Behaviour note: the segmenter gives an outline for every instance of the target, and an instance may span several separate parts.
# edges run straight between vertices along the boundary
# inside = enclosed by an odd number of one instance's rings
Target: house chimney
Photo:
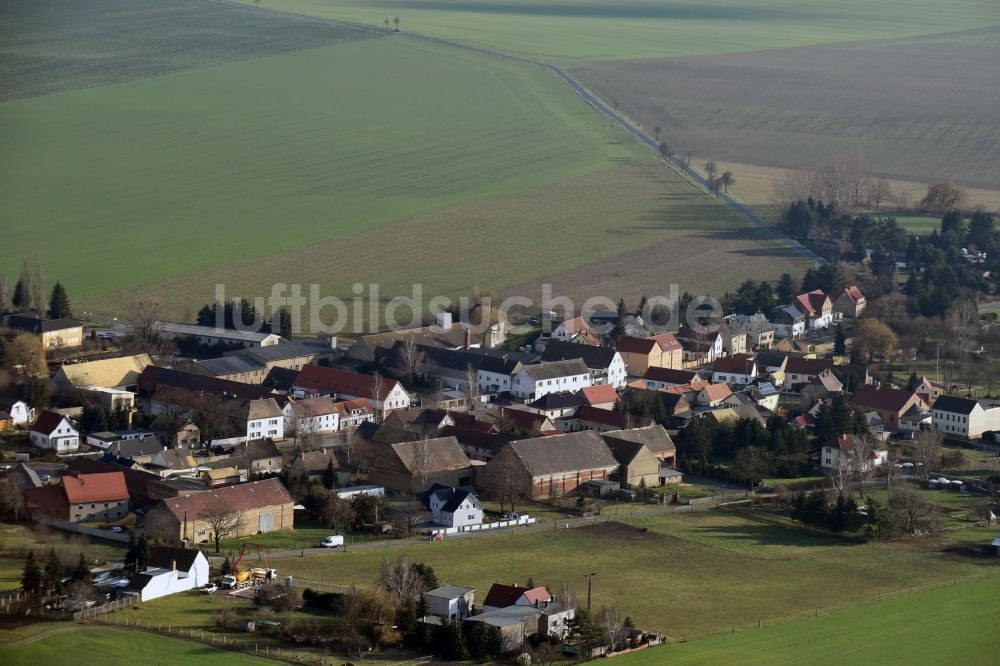
[[[452,326],[452,313],[447,311],[437,312],[437,323],[440,328],[445,329],[450,329]]]
[[[172,566],[172,570],[176,571],[177,569],[176,560],[172,560],[171,564]]]
[[[464,348],[468,351],[471,347],[471,331],[466,327],[465,332]]]

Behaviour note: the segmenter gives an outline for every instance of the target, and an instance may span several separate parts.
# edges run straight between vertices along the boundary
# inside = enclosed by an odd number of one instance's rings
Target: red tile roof
[[[855,303],[865,299],[864,295],[856,285],[851,285],[840,291],[835,294],[831,294],[831,300],[836,300],[841,295],[846,295]]]
[[[293,385],[313,392],[322,393],[328,392],[365,398],[373,397],[375,377],[371,375],[351,372],[314,365],[306,365],[300,371],[293,382]],[[384,400],[395,387],[397,381],[383,376],[379,400]]]
[[[833,361],[829,359],[811,359],[800,357],[788,356],[784,371],[786,375],[790,374],[817,375],[826,370],[832,369],[834,365]]]
[[[652,424],[652,419],[622,412],[598,408],[585,405],[577,408],[572,417],[579,420],[615,427],[619,429],[625,429],[631,427],[644,427]]]
[[[889,387],[876,388],[872,386],[864,386],[855,393],[852,399],[852,403],[859,407],[902,414],[912,404],[911,400],[917,396],[915,392],[901,389],[887,388]]]
[[[63,487],[68,501],[72,504],[127,500],[130,498],[123,472],[106,472],[93,474],[82,474],[78,476],[67,475],[63,477]]]
[[[723,400],[733,394],[732,391],[728,385],[724,383],[706,385],[703,389],[711,402]]]
[[[721,358],[716,360],[713,366],[713,372],[723,372],[727,373],[748,375],[754,372],[755,363],[753,359],[744,354],[737,354],[733,356]]]
[[[645,380],[678,384],[686,384],[696,379],[698,373],[694,371],[655,367],[649,367],[643,376]]]
[[[602,384],[594,386],[582,388],[580,392],[589,406],[613,403],[617,401],[619,397],[617,392],[614,387],[609,384]]]
[[[642,338],[629,336],[622,336],[615,345],[618,352],[648,354],[652,352],[655,346],[659,346],[662,351],[674,351],[682,348],[681,344],[672,333],[666,333],[646,338]]]
[[[244,511],[259,508],[294,503],[292,498],[280,480],[273,478],[265,480],[213,489],[212,491],[195,493],[189,496],[169,498],[162,501],[164,505],[178,520],[184,520],[187,513],[187,520],[202,519],[218,498],[235,511]]]
[[[811,316],[820,315],[827,298],[825,294],[822,290],[817,289],[807,293],[796,296],[794,304],[803,312]]]
[[[529,591],[529,588],[512,585],[506,585],[498,583],[493,583],[483,602],[484,606],[489,606],[499,608],[504,608],[515,605],[516,601],[524,594]]]

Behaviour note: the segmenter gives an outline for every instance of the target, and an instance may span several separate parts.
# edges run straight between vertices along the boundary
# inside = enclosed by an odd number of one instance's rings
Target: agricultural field
[[[197,0],[101,0],[86,3],[57,0],[34,0],[0,2],[0,23],[6,27],[0,34],[0,81],[0,102],[62,91],[104,85],[356,39],[372,38],[380,33],[273,15],[264,15],[249,8],[238,8]]]
[[[110,666],[131,666],[136,663],[159,664],[197,663],[209,666],[249,666],[273,664],[273,660],[220,649],[194,642],[160,636],[140,631],[107,627],[84,626],[66,623],[33,625],[15,630],[4,630],[4,638],[0,642],[0,661],[9,666],[29,666],[63,659],[69,654],[86,653],[99,656],[100,663]]]
[[[717,294],[748,277],[773,280],[783,272],[802,274],[807,262],[736,218],[728,209],[702,195],[694,187],[654,161],[623,162],[579,177],[465,203],[354,234],[347,234],[269,255],[228,262],[202,271],[143,284],[141,291],[154,297],[182,316],[211,299],[214,283],[236,284],[241,293],[268,293],[274,279],[322,285],[322,293],[350,296],[352,283],[378,283],[383,297],[411,293],[414,281],[421,283],[425,295],[465,296],[475,286],[497,291],[502,296],[518,294],[541,301],[541,282],[551,282],[554,293],[577,297],[577,304],[594,295],[638,299],[641,294],[666,293],[669,282],[679,283],[681,292],[707,290]],[[426,257],[435,255],[446,237],[450,258],[447,271],[428,270]],[[108,309],[130,297],[128,289],[92,299],[96,307]],[[511,246],[524,251],[506,252],[498,262],[496,249]],[[528,246],[510,240],[531,238]],[[704,261],[716,269],[707,275]]]
[[[958,663],[975,664],[994,663],[996,656],[996,636],[1000,634],[1000,621],[996,600],[1000,591],[1000,575],[900,597],[879,603],[779,625],[652,649],[648,651],[616,658],[615,663],[624,666],[652,666],[658,664],[721,664],[725,663],[781,665],[814,664]]]
[[[1000,103],[1000,26],[967,31],[907,38],[657,60],[653,59],[597,63],[571,71],[606,99],[620,100],[622,111],[647,128],[659,125],[674,148],[733,162],[804,169],[819,162],[821,157],[860,151],[877,174],[916,181],[950,180],[966,185],[995,188],[1000,179],[1000,119],[993,111]]]
[[[599,0],[550,0],[541,3],[528,0],[493,0],[485,3],[466,0],[261,0],[264,8],[382,26],[385,18],[401,17],[400,30],[442,37],[562,65],[618,59],[663,57],[710,53],[735,53],[764,49],[855,40],[910,36],[938,32],[963,30],[997,22],[995,7],[989,0],[954,0],[945,5],[928,0],[877,2],[847,0],[833,4],[815,0],[710,0],[694,3],[684,0],[631,0],[610,3]],[[245,4],[253,5],[255,0],[240,0]]]
[[[945,553],[938,542],[867,544],[809,533],[743,514],[716,511],[700,513],[670,514],[636,520],[634,525],[611,522],[590,527],[419,544],[386,551],[353,551],[282,559],[278,566],[281,575],[345,585],[371,585],[384,558],[405,554],[413,561],[432,565],[443,584],[470,585],[483,594],[494,580],[525,582],[529,577],[558,591],[564,582],[574,588],[578,602],[585,593],[584,573],[595,572],[593,593],[595,606],[617,604],[641,626],[661,630],[673,639],[688,638],[808,612],[875,600],[877,596],[984,573],[993,561]],[[628,566],[622,566],[622,553],[626,553]]]

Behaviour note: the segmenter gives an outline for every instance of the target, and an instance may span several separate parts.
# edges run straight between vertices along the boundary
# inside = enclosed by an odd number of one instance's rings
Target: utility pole
[[[592,604],[592,578],[598,574],[595,572],[591,572],[593,573],[583,575],[588,581],[587,606],[588,613],[590,613]]]

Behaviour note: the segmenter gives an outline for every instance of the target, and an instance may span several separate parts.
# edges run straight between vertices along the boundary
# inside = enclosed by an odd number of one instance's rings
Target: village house
[[[104,451],[104,457],[110,461],[129,462],[143,464],[152,460],[162,449],[160,442],[152,433],[145,433],[138,437],[132,438],[115,438]]]
[[[1000,401],[976,400],[951,396],[939,396],[931,406],[933,427],[948,437],[959,437],[975,440],[980,438],[986,431],[1000,431]]]
[[[573,342],[592,345],[596,346],[601,344],[601,337],[581,315],[577,317],[560,322],[552,331],[550,337],[553,339],[568,342]]]
[[[558,392],[548,393],[532,402],[527,404],[525,407],[531,411],[536,412],[554,420],[573,413],[577,408],[581,406],[584,402],[579,392],[560,391]]]
[[[210,582],[211,570],[205,555],[198,549],[177,548],[162,546],[158,546],[152,549],[144,571],[131,577],[122,593],[126,596],[134,596],[143,602],[169,595],[202,587]]]
[[[851,401],[853,406],[863,411],[875,411],[882,420],[886,429],[892,431],[899,428],[900,419],[907,411],[916,406],[926,411],[926,405],[914,391],[885,387],[863,386],[853,394]]]
[[[80,391],[91,400],[109,409],[114,409],[123,407],[131,409],[134,404],[134,395],[138,390],[138,381],[143,370],[153,362],[147,353],[79,363],[63,364],[53,377],[53,382],[62,391]]]
[[[920,376],[914,386],[907,387],[916,392],[926,404],[933,405],[936,400],[947,393],[947,387],[942,383],[931,380],[925,376]]]
[[[556,422],[557,427],[561,430],[570,432],[592,430],[599,432],[628,429],[634,427],[644,427],[653,422],[651,418],[620,411],[596,408],[588,406],[580,406],[571,414]]]
[[[801,397],[801,404],[806,405],[813,405],[817,401],[823,399],[832,394],[843,392],[843,383],[829,370],[825,370],[817,375],[807,384],[798,390]]]
[[[485,333],[481,336],[474,336],[462,322],[453,322],[451,312],[439,312],[436,324],[396,331],[388,331],[365,334],[357,338],[347,349],[346,357],[353,360],[370,363],[375,361],[377,356],[384,353],[398,343],[413,340],[417,345],[447,349],[469,348],[475,346],[495,347],[502,343],[495,340],[496,336]]]
[[[385,413],[391,410],[409,408],[411,400],[401,383],[390,378],[352,372],[313,365],[308,365],[301,369],[293,384],[295,395],[303,397],[329,396],[336,399],[370,399],[376,409]]]
[[[185,542],[194,544],[211,543],[214,539],[211,517],[222,512],[231,512],[239,518],[230,537],[238,537],[274,531],[289,530],[293,527],[293,499],[278,478],[271,479],[217,488],[208,491],[164,499],[147,512],[145,519],[145,535],[149,539],[173,543]]]
[[[888,451],[883,449],[875,449],[861,437],[851,434],[843,434],[838,437],[835,445],[827,445],[822,448],[821,455],[821,466],[827,469],[835,470],[854,469],[869,470],[885,463],[888,456]]]
[[[592,384],[590,371],[581,359],[571,359],[570,360],[541,363],[522,367],[514,376],[511,391],[512,395],[523,400],[534,400],[552,392],[561,391],[575,392]]]
[[[274,393],[270,389],[260,386],[210,377],[151,365],[144,369],[139,378],[139,396],[145,410],[152,414],[157,415],[178,407],[193,411],[194,407],[202,405],[206,398],[248,400],[257,400],[274,397]]]
[[[199,465],[193,456],[181,449],[171,450],[167,449],[159,451],[149,462],[144,464],[145,470],[165,478],[171,476],[195,474]]]
[[[773,412],[777,409],[779,400],[780,394],[776,387],[771,382],[761,382],[748,386],[745,390],[746,393],[758,407]]]
[[[308,483],[322,481],[330,466],[336,471],[340,467],[335,455],[328,451],[304,451],[297,454],[290,464],[289,473],[289,478],[304,481]]]
[[[32,444],[37,447],[51,449],[59,453],[63,453],[78,450],[80,443],[79,432],[67,417],[55,412],[46,410],[42,412],[36,421],[31,426],[29,430],[29,437]]]
[[[726,355],[745,354],[750,348],[749,341],[749,337],[746,332],[737,328],[729,326],[728,320],[724,319],[719,323],[718,330],[722,339],[723,351]]]
[[[125,517],[130,511],[130,497],[123,473],[121,471],[89,474],[68,474],[63,476],[59,486],[44,486],[30,489],[25,492],[25,505],[29,513],[39,512],[61,520],[75,523],[97,521],[116,521]]]
[[[497,423],[501,431],[510,431],[525,436],[533,436],[558,431],[553,421],[544,415],[523,408],[507,407],[500,407]]]
[[[14,426],[26,426],[35,419],[35,410],[29,406],[27,402],[23,400],[11,398],[0,398],[0,409],[6,412],[10,417],[11,424]]]
[[[703,373],[697,371],[663,368],[649,368],[642,377],[647,389],[654,390],[692,384],[704,379]]]
[[[235,330],[211,326],[207,326],[170,322],[156,322],[157,329],[165,338],[181,342],[193,343],[206,346],[224,345],[247,348],[265,347],[282,343],[283,339],[277,334],[260,332]]]
[[[355,429],[365,422],[374,420],[377,411],[372,400],[362,398],[353,400],[344,400],[334,403],[338,413],[338,422],[340,431],[347,431]]]
[[[460,528],[483,524],[483,507],[471,488],[457,488],[436,484],[427,491],[424,497],[424,503],[429,512],[430,522],[449,528]]]
[[[10,314],[4,320],[4,325],[13,330],[29,333],[38,337],[44,350],[78,347],[83,343],[83,324],[76,320],[67,318],[53,319],[45,319],[34,313],[29,314]]]
[[[764,314],[758,313],[752,315],[734,314],[724,317],[724,327],[731,335],[746,334],[746,347],[744,351],[770,349],[774,339],[774,327]]]
[[[656,457],[661,467],[674,468],[676,461],[676,447],[666,430],[660,424],[653,424],[645,426],[617,431],[610,431],[602,433],[602,437],[610,446],[612,441],[620,441],[640,443]]]
[[[867,304],[866,298],[856,285],[852,285],[840,290],[836,290],[830,294],[833,312],[837,313],[844,317],[855,319],[861,316]]]
[[[584,482],[593,479],[609,479],[618,470],[619,464],[599,434],[593,431],[583,431],[554,436],[526,439],[510,442],[486,465],[485,473],[487,480],[502,477],[504,483],[509,483],[521,496],[535,500],[557,497],[572,491]]]
[[[275,368],[279,368],[297,371],[310,364],[317,364],[337,358],[341,353],[336,348],[336,338],[326,338],[318,340],[311,340],[256,347],[248,349],[224,352],[223,358],[238,357],[263,368],[266,375]]]
[[[251,384],[262,384],[268,373],[268,369],[256,361],[239,356],[223,356],[223,357],[189,361],[178,365],[177,369],[182,371],[214,378],[236,382]]]
[[[519,586],[515,584],[509,585],[494,582],[483,603],[483,613],[469,618],[465,621],[479,621],[499,628],[505,645],[512,649],[520,648],[526,639],[537,634],[565,639],[569,633],[569,623],[575,616],[575,610],[560,603],[543,587],[529,588]]]
[[[696,394],[695,402],[699,405],[715,408],[722,406],[734,394],[728,384],[721,383],[707,385]]]
[[[789,389],[798,385],[809,383],[817,376],[825,372],[832,372],[835,363],[829,359],[817,359],[798,356],[789,356],[786,361],[784,372],[784,384]]]
[[[471,615],[474,610],[475,588],[447,585],[422,593],[429,614],[452,620],[462,620]]]
[[[681,327],[676,337],[681,343],[683,347],[683,361],[698,365],[713,362],[724,354],[722,335],[718,331],[698,332],[686,325]]]
[[[816,290],[795,296],[792,303],[797,309],[805,314],[808,320],[808,328],[813,331],[828,328],[834,321],[833,303],[822,290]]]
[[[599,347],[591,345],[585,345],[553,339],[547,342],[541,357],[541,362],[550,362],[577,359],[582,360],[591,373],[591,383],[595,385],[608,384],[617,389],[625,386],[627,374],[625,362],[619,352],[607,347]]]
[[[470,460],[453,436],[428,439],[421,439],[388,443],[373,441],[367,443],[367,450],[360,454],[367,459],[368,481],[384,487],[401,495],[419,495],[435,484],[450,486],[467,486],[471,484],[473,475]]]
[[[616,348],[625,363],[628,374],[634,376],[642,376],[651,368],[679,369],[683,367],[683,348],[680,341],[671,333],[664,333],[659,335],[646,338],[627,336],[620,337],[616,343]]]
[[[320,434],[336,432],[340,430],[340,410],[336,401],[326,396],[296,400],[287,400],[281,410],[284,417],[284,430],[285,434],[300,436],[310,434]]]
[[[267,438],[282,439],[284,435],[284,429],[285,417],[274,398],[268,398],[240,401],[230,401],[235,430],[240,439],[253,440]]]
[[[618,393],[614,387],[609,384],[603,384],[595,386],[582,388],[577,394],[584,402],[582,403],[592,407],[604,409],[613,409],[619,398]]]
[[[772,309],[770,320],[774,329],[775,337],[784,338],[796,339],[805,334],[808,322],[808,318],[806,314],[793,305],[779,306]]]
[[[650,488],[658,486],[660,477],[660,461],[642,442],[614,437],[603,438],[620,467],[616,475],[616,479],[624,489],[633,489],[641,487]]]
[[[727,383],[732,387],[742,387],[751,384],[758,375],[758,369],[754,359],[746,354],[739,353],[733,356],[717,359],[713,366],[712,383]]]
[[[248,471],[251,477],[256,477],[280,473],[282,466],[282,455],[274,441],[268,437],[237,444],[231,451],[231,457],[244,458],[248,461],[249,465]]]

